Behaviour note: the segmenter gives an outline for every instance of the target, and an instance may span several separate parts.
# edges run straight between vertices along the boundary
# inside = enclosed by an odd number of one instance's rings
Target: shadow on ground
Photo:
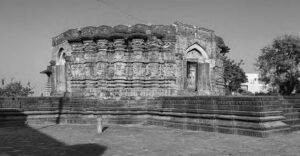
[[[12,121],[6,120],[7,124],[0,124],[0,156],[22,156],[26,155],[35,156],[58,156],[56,155],[65,156],[79,156],[83,155],[88,156],[101,156],[107,148],[104,146],[97,144],[84,144],[68,145],[53,138],[41,132],[37,129],[32,128],[26,125],[26,115],[19,111],[14,110],[15,116],[18,116]],[[0,118],[5,119],[5,115],[1,114]]]

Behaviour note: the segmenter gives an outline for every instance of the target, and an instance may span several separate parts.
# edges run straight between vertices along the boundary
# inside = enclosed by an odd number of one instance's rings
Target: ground
[[[150,126],[110,126],[101,134],[96,134],[96,126],[68,125],[40,125],[28,127],[12,127],[0,128],[0,156],[21,156],[66,155],[71,156],[75,155],[96,156],[102,155],[105,156],[187,156],[234,155],[255,155],[259,156],[262,155],[269,156],[280,155],[295,156],[300,155],[300,132],[294,132],[290,134],[273,136],[266,138],[260,138],[226,134],[222,134],[213,132],[197,132]]]

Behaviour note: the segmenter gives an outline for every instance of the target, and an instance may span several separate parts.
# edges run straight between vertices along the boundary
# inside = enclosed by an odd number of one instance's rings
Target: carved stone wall
[[[172,25],[145,25],[139,24],[132,26],[119,25],[114,27],[105,26],[93,27],[85,27],[79,30],[75,29],[71,29],[53,38],[53,47],[52,60],[57,62],[51,67],[55,72],[51,75],[53,80],[52,87],[52,94],[62,94],[61,90],[62,86],[58,91],[58,82],[64,82],[61,75],[65,75],[66,86],[65,93],[78,97],[112,98],[116,99],[124,97],[145,97],[170,96],[175,96],[183,94],[210,95],[219,95],[223,93],[222,87],[217,88],[216,77],[222,74],[222,65],[219,60],[217,53],[217,48],[215,42],[215,36],[213,31],[180,23],[176,23]],[[187,88],[188,74],[189,70],[187,65],[191,62],[196,63],[196,70],[194,76],[196,90],[189,91]],[[65,53],[65,64],[58,63],[59,51]],[[58,72],[65,72],[65,74],[58,74]]]

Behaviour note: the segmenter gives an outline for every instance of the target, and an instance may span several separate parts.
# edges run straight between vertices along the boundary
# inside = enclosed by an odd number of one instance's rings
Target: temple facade
[[[223,69],[223,63],[216,42],[216,38],[214,31],[198,27],[177,22],[171,25],[151,25],[137,24],[132,26],[118,25],[113,27],[104,25],[97,27],[90,26],[79,29],[71,29],[53,38],[52,43],[53,47],[52,58],[46,71],[41,72],[46,74],[48,78],[47,90],[51,96],[60,95],[66,95],[74,97],[110,98],[135,97],[147,97],[191,95],[224,95],[224,89],[222,81]]]

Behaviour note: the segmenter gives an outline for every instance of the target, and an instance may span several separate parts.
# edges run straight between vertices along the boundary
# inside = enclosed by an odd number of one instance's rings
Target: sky
[[[137,23],[154,24],[171,24],[176,21],[199,26],[214,30],[217,35],[222,37],[231,50],[229,56],[237,61],[242,59],[245,63],[242,67],[246,73],[251,73],[256,72],[254,64],[257,58],[260,53],[260,49],[270,44],[275,37],[287,34],[300,35],[300,0],[0,0],[0,78],[19,80],[25,84],[29,81],[34,88],[36,95],[40,95],[46,83],[46,76],[39,73],[48,65],[51,58],[51,38],[69,29],[87,26],[111,25],[112,26],[120,24],[133,25]]]

